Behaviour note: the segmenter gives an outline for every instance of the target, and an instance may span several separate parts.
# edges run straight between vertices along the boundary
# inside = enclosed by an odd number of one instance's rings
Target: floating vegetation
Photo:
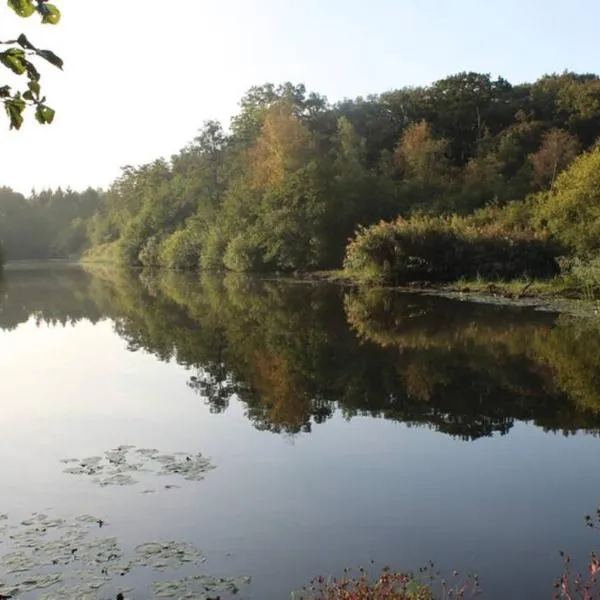
[[[161,476],[178,476],[188,481],[199,481],[204,479],[206,473],[214,468],[209,459],[200,454],[189,454],[180,452],[172,454],[162,454],[158,449],[144,448],[139,448],[129,445],[123,445],[113,449],[106,451],[103,456],[92,456],[84,459],[70,458],[62,459],[62,463],[68,465],[63,471],[69,474],[91,477],[93,482],[103,487],[108,486],[124,486],[138,484],[142,473],[151,474]],[[174,489],[180,486],[172,484],[164,484],[163,489]],[[146,489],[141,493],[151,493],[156,490]]]
[[[54,518],[42,513],[37,513],[12,525],[5,514],[0,521],[0,527],[8,551],[0,557],[0,598],[25,597],[45,589],[44,595],[29,596],[43,600],[90,599],[123,597],[133,589],[116,586],[115,581],[126,584],[127,575],[142,570],[157,573],[170,573],[185,570],[192,573],[176,581],[160,581],[152,584],[151,597],[184,598],[207,598],[207,592],[236,593],[242,584],[251,582],[249,578],[226,579],[197,574],[197,570],[207,559],[197,547],[187,543],[169,540],[151,541],[139,544],[128,557],[115,536],[99,537],[99,530],[109,526],[107,521],[89,514],[80,515],[70,520]],[[150,574],[148,582],[154,578]]]
[[[197,575],[175,580],[154,582],[152,586],[155,598],[169,598],[201,600],[209,600],[214,599],[215,594],[227,594],[236,595],[241,587],[250,583],[251,581],[250,577],[228,578],[220,578],[203,575]]]
[[[188,544],[171,541],[167,543],[161,542],[150,542],[139,545],[135,549],[138,556],[138,565],[150,567],[156,570],[171,570],[179,568],[185,564],[198,565],[205,562],[206,558],[199,550]]]

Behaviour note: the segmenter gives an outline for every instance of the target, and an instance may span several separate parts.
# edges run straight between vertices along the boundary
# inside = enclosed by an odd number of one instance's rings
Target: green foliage
[[[570,167],[558,176],[553,190],[539,195],[536,200],[535,216],[539,225],[546,227],[559,240],[567,246],[575,253],[583,257],[600,251],[600,146],[578,157]]]
[[[526,277],[550,277],[559,273],[556,260],[561,253],[561,248],[547,239],[528,232],[506,231],[493,224],[475,227],[467,219],[416,216],[407,220],[401,218],[392,223],[383,222],[367,228],[361,228],[348,246],[344,266],[346,271],[363,279],[383,283],[440,282],[455,281],[462,278],[482,278],[494,280],[504,280]]]
[[[138,258],[140,263],[145,267],[158,267],[161,263],[161,239],[157,236],[152,236],[146,240],[139,252]]]
[[[559,248],[545,239],[550,229],[559,245],[569,244],[566,235],[559,235],[537,216],[536,202],[528,199],[532,192],[551,187],[556,194],[562,190],[563,173],[579,150],[589,150],[589,136],[582,133],[583,121],[600,134],[600,111],[591,100],[599,78],[569,73],[545,77],[534,83],[517,86],[485,74],[459,73],[424,88],[404,89],[329,105],[323,97],[307,93],[303,85],[255,86],[244,96],[228,136],[216,122],[208,122],[193,142],[169,160],[126,169],[106,193],[104,205],[88,224],[91,245],[119,240],[121,261],[134,266],[150,260],[177,269],[226,269],[236,271],[300,271],[340,267],[346,253],[346,264],[369,278],[393,281],[410,277],[445,280],[468,274],[499,278],[554,274],[554,256]],[[411,224],[402,228],[376,226],[377,235],[361,237],[361,243],[374,246],[361,258],[345,246],[357,227],[395,219],[399,214]],[[402,249],[379,242],[385,237],[402,236]],[[146,245],[153,236],[162,240],[158,260],[154,243]],[[427,221],[411,218],[418,213],[441,218]],[[397,252],[402,253],[405,266],[398,268]]]
[[[202,247],[202,237],[200,232],[188,222],[188,226],[174,232],[167,238],[163,242],[160,249],[160,256],[159,260],[160,264],[168,268],[179,270],[193,270],[198,268]]]
[[[556,252],[584,256],[596,252],[600,231],[594,203],[598,187],[595,141],[600,135],[599,77],[566,73],[546,76],[533,83],[515,86],[481,73],[459,73],[422,88],[406,88],[329,105],[324,97],[292,84],[253,86],[244,97],[227,133],[217,121],[207,121],[192,142],[171,158],[124,168],[89,215],[75,211],[52,244],[53,252],[62,255],[109,244],[110,256],[129,266],[164,266],[172,269],[295,272],[342,267],[343,260],[354,275],[382,281],[447,280],[466,276],[499,278],[553,275]],[[31,211],[31,230],[38,233],[50,223]],[[22,49],[6,57],[14,69],[23,70]],[[345,248],[358,226],[360,241]],[[37,252],[47,256],[45,241]],[[388,220],[391,226],[375,225]]]
[[[24,113],[27,106],[34,107],[36,120],[41,124],[52,124],[56,112],[46,104],[46,98],[42,93],[40,83],[41,75],[31,58],[39,58],[60,69],[64,68],[62,59],[50,50],[37,48],[24,34],[20,34],[16,39],[0,42],[6,49],[0,52],[0,64],[14,75],[19,76],[24,76],[27,80],[26,88],[16,89],[10,85],[0,85],[0,100],[4,105],[10,124],[10,129],[20,129],[24,120]],[[37,13],[41,18],[42,23],[55,25],[59,23],[61,15],[59,9],[53,4],[40,0],[8,0],[7,5],[19,16],[25,18],[30,17]]]

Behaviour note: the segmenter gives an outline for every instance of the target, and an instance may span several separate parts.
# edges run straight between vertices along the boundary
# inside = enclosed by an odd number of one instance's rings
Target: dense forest
[[[248,90],[227,130],[218,122],[206,122],[192,142],[173,157],[137,167],[128,166],[105,192],[47,193],[52,202],[41,202],[37,194],[26,200],[4,189],[0,197],[0,231],[8,258],[71,255],[84,251],[88,260],[112,261],[133,266],[244,271],[303,271],[344,267],[351,274],[381,281],[452,280],[462,277],[514,278],[521,277],[554,277],[561,270],[592,276],[600,229],[600,77],[567,72],[516,85],[478,73],[459,73],[424,87],[405,88],[333,104],[299,84],[265,85]],[[7,199],[23,208],[13,216],[6,209]],[[41,229],[39,234],[17,233],[21,228]],[[57,208],[72,202],[72,212]]]

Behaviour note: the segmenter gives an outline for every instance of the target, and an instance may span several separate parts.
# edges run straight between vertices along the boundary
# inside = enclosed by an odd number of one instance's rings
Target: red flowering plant
[[[451,581],[440,578],[440,573],[434,570],[434,566],[431,562],[427,567],[421,568],[418,574],[400,572],[385,568],[373,579],[366,570],[361,568],[356,571],[345,569],[341,579],[320,577],[314,579],[302,593],[295,596],[297,600],[448,600],[452,598],[472,598],[480,593],[479,582],[477,576],[468,576],[463,582],[457,571],[453,573]]]
[[[600,559],[593,551],[590,555],[586,573],[577,572],[573,572],[571,568],[571,558],[567,555],[561,552],[565,565],[565,571],[555,584],[555,599],[566,600],[591,600],[600,598],[600,583],[598,580],[600,573]],[[593,529],[600,529],[600,508],[597,509],[595,517],[589,516],[584,517],[587,526]]]

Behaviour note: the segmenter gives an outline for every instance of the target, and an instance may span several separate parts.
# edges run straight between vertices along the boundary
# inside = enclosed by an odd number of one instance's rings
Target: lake
[[[0,438],[1,501],[0,510],[1,593],[20,588],[20,598],[114,598],[123,589],[126,598],[222,596],[239,589],[238,597],[265,600],[285,599],[317,575],[341,575],[345,566],[416,570],[431,561],[444,573],[478,573],[485,599],[553,598],[553,584],[563,571],[560,550],[570,553],[579,566],[600,543],[600,534],[584,526],[584,517],[600,506],[600,322],[526,308],[505,307],[374,289],[354,289],[328,284],[228,276],[123,273],[106,269],[91,273],[75,267],[8,269],[0,289],[0,355],[2,434]]]

